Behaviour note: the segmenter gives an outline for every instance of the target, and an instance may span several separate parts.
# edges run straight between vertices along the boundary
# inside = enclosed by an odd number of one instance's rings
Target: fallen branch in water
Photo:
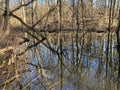
[[[16,79],[20,78],[20,75],[17,75],[13,77],[0,84],[0,87],[11,83],[12,82]]]
[[[27,47],[24,51],[17,55],[18,56],[22,55],[27,51],[36,46],[45,40],[45,38],[43,38],[36,43]]]

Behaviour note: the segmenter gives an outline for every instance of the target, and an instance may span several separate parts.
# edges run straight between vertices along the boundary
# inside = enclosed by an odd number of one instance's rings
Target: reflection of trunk
[[[108,81],[108,64],[109,60],[108,62],[109,58],[109,43],[110,37],[111,25],[111,16],[112,12],[111,14],[112,6],[112,0],[110,0],[110,4],[109,17],[109,21],[108,34],[108,38],[106,50],[106,81]]]
[[[81,40],[82,38],[82,43],[80,42],[82,46],[83,47],[84,45],[84,39],[85,32],[84,28],[85,30],[84,23],[85,25],[84,21],[85,17],[84,16],[84,4],[83,0],[81,0],[82,13],[82,28],[83,34]],[[81,47],[81,51],[80,56],[81,54],[80,59],[81,61],[82,58],[83,48],[82,48]],[[80,27],[79,25],[78,30]],[[78,9],[79,9],[79,8],[78,7]],[[79,17],[78,16],[78,18],[79,18]],[[78,19],[78,21],[79,21],[79,20]],[[79,63],[80,63],[80,62],[79,61]]]
[[[111,19],[110,23],[113,24],[114,22],[114,14],[115,10],[114,12],[116,1],[117,0],[111,0],[112,3],[113,1],[113,5],[111,5],[111,12],[110,10],[111,15]],[[112,70],[112,31],[110,34],[110,66]]]
[[[59,39],[60,51],[60,62],[61,74],[60,76],[61,80],[61,86],[60,90],[62,90],[63,85],[62,78],[63,80],[63,75],[62,71],[63,73],[62,69],[63,70],[62,66],[63,68],[62,63],[63,65],[62,58],[62,31],[61,33],[62,27],[62,0],[60,0],[59,3],[60,3],[59,6],[59,11],[60,23],[60,27],[59,36],[60,38]]]
[[[75,63],[74,56],[74,37],[72,33],[72,58],[73,70],[74,70]]]
[[[113,50],[112,46],[113,40],[112,42],[113,35],[112,37],[112,33],[111,31],[110,38],[110,67],[112,70],[112,61],[113,63],[112,58],[112,48]]]
[[[119,41],[120,37],[119,34],[120,30],[119,32],[120,28],[120,9],[119,11],[119,20],[118,27],[116,33],[117,38],[118,50],[119,60],[118,73],[118,89],[116,90],[119,90],[120,84],[120,39]]]
[[[74,41],[73,32],[72,35],[72,56],[73,64],[72,62],[73,66],[73,71],[74,69],[75,62],[74,57]],[[73,10],[72,23],[72,29],[74,29],[74,5],[75,7],[74,3],[75,5],[75,0],[72,0],[72,6]]]
[[[79,19],[79,0],[78,0],[77,7],[77,19],[76,17],[77,21],[77,25],[76,38],[76,50],[77,48],[76,52],[76,56],[77,68],[78,66],[79,60],[78,62],[79,58],[78,57],[79,53],[78,40],[78,33],[80,28]]]

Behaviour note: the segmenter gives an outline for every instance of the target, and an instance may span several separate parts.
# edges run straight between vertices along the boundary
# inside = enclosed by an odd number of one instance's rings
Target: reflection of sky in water
[[[107,53],[106,49],[107,45],[107,40],[104,40],[104,56],[106,56],[106,51]]]
[[[26,75],[22,75],[22,85],[25,86],[27,81],[27,76]]]
[[[92,60],[90,66],[90,75],[91,73],[90,78],[90,82],[93,82],[90,84],[94,85],[95,83],[95,76],[98,68],[99,62],[99,60],[97,58],[96,60]]]
[[[47,66],[49,61],[53,63],[54,63],[55,67],[56,66],[58,62],[58,59],[57,54],[56,56],[53,52],[49,52],[51,51],[45,47],[45,46],[41,44],[40,47],[41,52],[42,50],[41,55],[42,62],[41,62],[43,66]],[[55,47],[53,46],[52,46],[53,48]]]
[[[87,72],[88,73],[90,78],[89,77],[90,81],[90,84],[93,85],[96,83],[96,79],[95,77],[97,76],[95,76],[97,72],[99,65],[99,60],[97,56],[95,57],[91,60],[89,60],[89,58],[90,52],[85,54],[87,56],[82,56],[81,64],[82,63],[83,65],[82,72],[85,76]],[[40,50],[41,62],[42,66],[48,66],[46,65],[55,66],[58,64],[58,59],[57,55],[52,52],[44,46],[45,45],[40,44],[39,49]],[[91,51],[92,49],[91,53],[98,52],[102,51],[103,48],[104,52],[104,57],[106,53],[106,51],[107,42],[105,39],[103,43],[104,44],[102,49],[102,45],[99,41],[95,40],[91,42],[92,46],[91,47]],[[73,44],[68,44],[68,46],[63,47],[64,59],[64,64],[67,65],[68,65],[69,60],[73,58],[72,45]],[[75,88],[73,84],[72,83],[72,82],[65,80],[65,84],[63,85],[63,89],[61,90],[75,90]],[[29,76],[31,80],[35,78],[36,76],[36,68],[31,65],[28,66],[30,70],[32,70],[29,74]],[[74,62],[77,63],[75,62],[76,58],[76,44],[75,42],[73,47],[74,49]],[[46,77],[50,79],[50,78],[53,79],[55,75],[55,73],[51,74],[53,73],[49,74],[47,74]],[[35,65],[38,65],[38,59],[36,58],[31,62]],[[25,83],[26,81],[26,77],[27,76],[23,75],[23,85],[27,84]],[[33,84],[31,88],[33,90],[37,90],[37,89]],[[53,48],[55,48],[57,47],[53,44],[51,44],[52,49]],[[104,72],[103,72],[105,75],[105,65],[103,65]],[[35,80],[32,82],[36,83],[39,81]],[[79,44],[79,46],[80,51],[82,47]],[[41,86],[41,90],[44,90],[43,86],[42,88]]]
[[[35,85],[31,85],[31,90],[38,90],[36,86]]]

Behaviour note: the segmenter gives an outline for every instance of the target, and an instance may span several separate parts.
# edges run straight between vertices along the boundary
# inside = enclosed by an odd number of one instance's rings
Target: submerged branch
[[[14,80],[20,78],[20,75],[17,75],[13,77],[0,84],[0,87],[6,85],[10,84],[11,82],[16,81]]]

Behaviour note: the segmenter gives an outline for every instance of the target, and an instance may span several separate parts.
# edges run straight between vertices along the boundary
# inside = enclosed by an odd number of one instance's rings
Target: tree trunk
[[[26,23],[26,18],[25,7],[22,7],[21,13],[22,11],[21,16],[22,17],[24,22]],[[21,0],[21,5],[25,4],[25,0]]]
[[[3,31],[5,31],[9,30],[9,0],[5,0],[5,6],[4,19],[4,26]]]
[[[117,38],[118,50],[119,62],[118,66],[119,64],[118,69],[118,86],[117,90],[119,90],[120,86],[120,35],[119,37],[120,30],[119,32],[120,28],[120,9],[119,12],[119,18],[118,27],[116,33]]]

